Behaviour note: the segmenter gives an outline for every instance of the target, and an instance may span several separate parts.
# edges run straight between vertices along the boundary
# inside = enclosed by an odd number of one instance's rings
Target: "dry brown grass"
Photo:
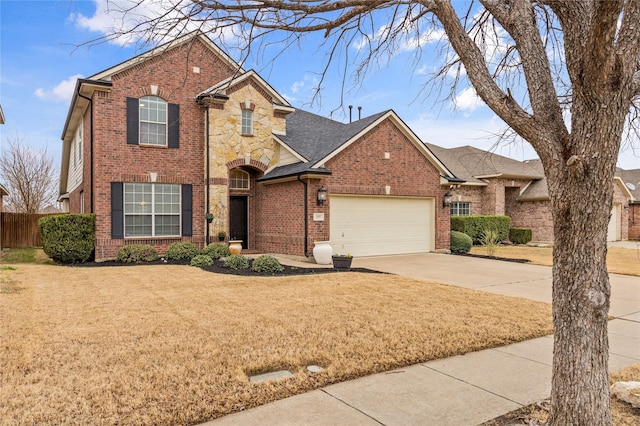
[[[336,382],[415,363],[510,343],[552,333],[550,305],[390,275],[349,273],[280,278],[251,278],[214,274],[186,266],[149,266],[82,268],[22,264],[0,271],[1,286],[10,290],[0,295],[0,366],[0,424],[193,424]],[[249,382],[247,375],[279,368],[288,368],[296,374],[292,379],[258,384]],[[317,375],[306,371],[306,365],[319,364],[326,369]]]
[[[610,273],[629,275],[640,276],[640,247],[637,249],[631,249],[615,247],[608,248],[607,266]],[[507,246],[499,246],[495,251],[494,256],[501,257],[519,259],[528,259],[531,263],[546,266],[552,266],[552,247]],[[470,254],[486,255],[486,248],[479,246],[474,246],[471,251]]]

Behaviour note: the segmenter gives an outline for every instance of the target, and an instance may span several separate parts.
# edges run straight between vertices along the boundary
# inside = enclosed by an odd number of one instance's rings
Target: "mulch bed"
[[[214,265],[201,267],[203,270],[215,273],[245,276],[287,276],[300,275],[323,274],[342,272],[331,268],[306,268],[283,265],[284,271],[277,273],[261,273],[253,271],[251,267],[253,260],[249,255],[249,269],[233,269],[224,267],[222,260],[214,261]],[[156,261],[136,263],[124,263],[113,260],[100,262],[87,262],[79,264],[64,265],[74,267],[99,267],[122,266],[155,265],[189,265],[189,262],[185,260],[171,260],[161,259]],[[351,268],[349,272],[376,273],[385,273],[364,268]]]

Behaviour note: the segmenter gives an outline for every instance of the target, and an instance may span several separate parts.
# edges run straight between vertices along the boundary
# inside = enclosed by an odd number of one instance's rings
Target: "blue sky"
[[[8,139],[20,138],[34,149],[46,148],[58,167],[62,144],[60,138],[76,79],[88,77],[143,52],[138,44],[124,45],[107,43],[86,47],[76,47],[102,35],[112,20],[98,11],[107,0],[72,0],[26,1],[0,0],[0,101],[7,123],[0,127],[0,149]],[[417,59],[412,49],[401,49],[391,60],[371,69],[365,79],[354,85],[348,79],[341,109],[341,77],[336,67],[332,67],[327,74],[321,94],[321,102],[313,102],[313,89],[322,70],[324,55],[313,46],[313,36],[309,44],[303,44],[301,49],[291,48],[274,62],[259,62],[255,59],[245,65],[246,69],[253,68],[296,107],[327,116],[333,112],[333,119],[348,121],[348,105],[353,105],[355,119],[358,106],[362,106],[362,117],[393,108],[422,140],[445,147],[471,145],[520,160],[536,158],[535,152],[525,143],[495,145],[497,139],[492,135],[504,128],[504,123],[476,98],[463,83],[457,93],[456,104],[449,100],[442,101],[418,92],[436,62],[430,54]],[[626,169],[640,168],[640,146],[635,154],[630,147],[621,153],[618,165]]]

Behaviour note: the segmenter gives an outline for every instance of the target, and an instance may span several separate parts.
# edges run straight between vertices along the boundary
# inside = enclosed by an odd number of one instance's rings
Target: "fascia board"
[[[136,56],[90,77],[90,79],[99,80],[105,80],[110,79],[113,75],[123,71],[149,59],[164,53],[168,50],[188,42],[197,37],[224,62],[233,69],[237,69],[241,72],[244,72],[240,64],[231,58],[227,53],[222,50],[203,33],[197,30],[195,37],[193,32],[171,41],[156,47],[149,51]]]
[[[626,195],[628,200],[633,201],[635,200],[635,198],[628,188],[626,186],[624,182],[620,177],[616,176],[614,178],[614,182],[616,182],[623,192]]]
[[[426,146],[417,136],[397,115],[392,109],[374,122],[355,135],[354,136],[331,153],[314,164],[313,168],[319,167],[333,158],[357,140],[388,118],[390,118],[421,153],[437,168],[439,172],[450,177],[455,177],[455,176]]]

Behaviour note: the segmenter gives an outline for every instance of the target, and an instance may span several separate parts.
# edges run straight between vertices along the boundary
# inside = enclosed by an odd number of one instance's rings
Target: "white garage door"
[[[621,232],[620,228],[621,218],[621,204],[614,204],[612,209],[609,223],[608,228],[607,241],[617,241],[621,239]]]
[[[330,195],[330,238],[333,251],[342,254],[350,253],[355,256],[365,256],[389,254],[401,254],[433,251],[435,242],[434,199],[427,198],[375,197]]]

